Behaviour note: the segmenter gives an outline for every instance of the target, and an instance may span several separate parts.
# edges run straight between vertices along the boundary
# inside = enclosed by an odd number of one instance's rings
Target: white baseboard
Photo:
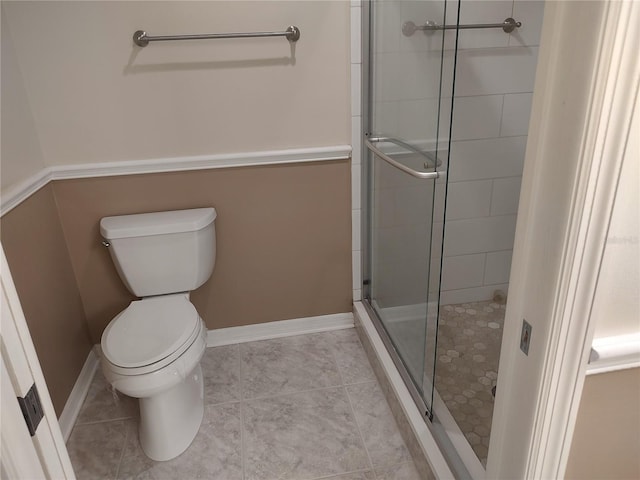
[[[68,398],[62,413],[58,421],[65,442],[68,440],[89,390],[91,384],[100,362],[98,357],[93,348],[89,353],[80,373]]]
[[[207,347],[219,346],[298,335],[350,328],[354,326],[353,313],[348,313],[335,314],[278,321],[243,326],[222,328],[208,331],[207,342]]]

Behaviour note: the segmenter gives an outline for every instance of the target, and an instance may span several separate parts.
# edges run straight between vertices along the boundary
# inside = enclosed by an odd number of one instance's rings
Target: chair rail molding
[[[44,169],[3,192],[0,201],[0,216],[7,213],[40,189],[53,180],[144,174],[227,168],[314,162],[348,159],[351,155],[351,145],[346,145],[316,147],[280,150],[179,157],[68,165],[51,166]]]

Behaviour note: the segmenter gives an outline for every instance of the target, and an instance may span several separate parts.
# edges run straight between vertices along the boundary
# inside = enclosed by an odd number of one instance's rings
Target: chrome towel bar
[[[261,32],[239,33],[205,34],[178,35],[156,36],[150,36],[145,31],[141,30],[136,31],[133,36],[133,40],[135,44],[141,47],[147,46],[149,42],[158,41],[196,40],[205,39],[219,39],[242,38],[269,37],[284,37],[291,42],[296,42],[300,37],[300,30],[295,26],[289,26],[286,31],[280,32]]]
[[[409,21],[405,22],[402,26],[402,31],[405,36],[411,36],[418,30],[430,32],[431,31],[445,30],[466,29],[477,29],[498,28],[502,28],[505,33],[511,33],[517,28],[521,27],[522,23],[512,18],[507,18],[502,23],[488,24],[451,25],[440,25],[433,21],[429,20],[422,25],[418,26],[413,22]]]
[[[381,135],[370,136],[369,140],[374,143],[383,142],[387,142],[392,143],[408,150],[425,158],[424,168],[437,168],[443,163],[437,156],[435,151],[422,151],[410,144],[402,140],[392,137]]]
[[[439,172],[435,171],[429,172],[421,172],[414,170],[407,166],[395,160],[387,155],[373,144],[385,140],[381,138],[372,138],[371,140],[365,139],[364,143],[367,148],[378,157],[396,168],[414,177],[421,179],[435,179],[439,177]]]

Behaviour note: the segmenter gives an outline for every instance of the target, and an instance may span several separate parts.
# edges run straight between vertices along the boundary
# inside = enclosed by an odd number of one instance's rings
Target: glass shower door
[[[445,23],[446,2],[394,0],[380,0],[369,3],[369,77],[365,144],[368,151],[364,172],[367,183],[366,249],[368,253],[364,267],[364,298],[377,318],[377,325],[399,358],[401,372],[415,388],[412,394],[430,417],[433,398],[439,288],[444,210],[445,179],[448,139],[450,127],[451,95],[454,53],[445,49],[443,32],[420,32],[410,36],[403,34],[403,24],[414,19],[432,19]]]

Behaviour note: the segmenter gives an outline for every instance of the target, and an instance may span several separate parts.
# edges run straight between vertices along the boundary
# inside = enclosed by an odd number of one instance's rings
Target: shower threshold
[[[387,401],[397,403],[411,431],[403,433],[413,436],[415,441],[404,440],[420,450],[419,454],[425,458],[435,478],[451,478],[480,480],[485,478],[485,469],[437,390],[434,390],[433,409],[435,418],[430,422],[418,408],[408,388],[383,342],[363,302],[354,302],[354,316],[364,343],[368,343],[372,349],[366,349],[369,354],[373,351],[372,363],[378,363],[390,387],[386,392],[394,397]],[[406,315],[399,321],[411,321],[411,315]]]
[[[494,402],[493,390],[496,386],[505,310],[505,305],[491,300],[440,306],[435,375],[435,389],[443,403],[482,464],[486,467]],[[429,312],[426,324],[426,336],[434,336],[438,311],[435,303],[423,303],[398,307],[380,308],[374,301],[374,305],[385,319],[384,323],[395,343],[398,350],[402,352],[408,369],[412,371],[412,366],[422,366],[423,345],[415,340],[415,334],[424,322],[424,312]],[[425,369],[422,385],[430,385],[432,372]],[[416,379],[416,372],[411,372]]]

